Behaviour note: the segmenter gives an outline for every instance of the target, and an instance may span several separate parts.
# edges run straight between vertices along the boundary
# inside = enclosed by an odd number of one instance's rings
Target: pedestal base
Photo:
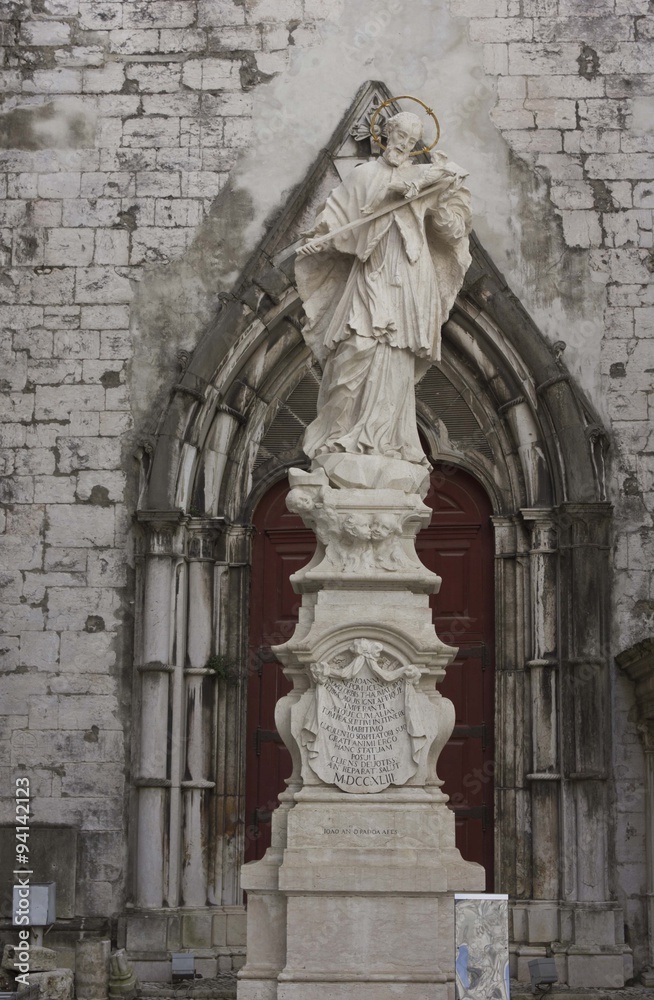
[[[450,1000],[454,997],[454,892],[483,890],[484,874],[481,866],[465,862],[454,845],[454,818],[441,793],[407,788],[391,789],[374,797],[353,796],[333,789],[298,793],[299,801],[288,811],[288,847],[280,854],[271,849],[262,861],[243,866],[242,883],[248,894],[248,962],[239,975],[238,1000],[397,1000],[424,1000],[425,996]]]
[[[407,494],[417,494],[424,499],[429,487],[430,466],[405,461],[385,458],[375,455],[350,454],[337,452],[319,456],[313,459],[312,469],[323,469],[334,486],[347,489],[381,490],[386,489],[398,490]]]
[[[294,687],[276,706],[275,723],[292,756],[294,770],[272,820],[272,846],[261,861],[243,866],[241,882],[248,894],[247,963],[239,974],[238,1000],[453,1000],[455,976],[454,893],[483,890],[485,875],[482,866],[464,861],[455,845],[455,821],[437,773],[437,759],[454,728],[454,706],[436,689],[456,651],[435,635],[428,595],[439,590],[440,579],[424,567],[415,554],[415,536],[431,515],[416,492],[422,466],[335,454],[320,461],[330,474],[291,470],[288,506],[315,530],[319,541],[311,564],[290,577],[295,591],[304,594],[298,627],[285,645],[273,647]]]

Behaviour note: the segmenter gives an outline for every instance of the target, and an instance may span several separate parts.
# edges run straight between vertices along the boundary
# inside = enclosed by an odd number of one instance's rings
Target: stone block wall
[[[27,769],[32,776],[34,821],[76,826],[81,830],[77,912],[88,915],[118,913],[125,902],[125,780],[129,758],[131,651],[134,604],[131,520],[137,501],[137,453],[148,450],[178,371],[177,355],[192,350],[261,232],[266,207],[279,205],[302,173],[277,182],[268,206],[234,182],[237,161],[272,142],[307,144],[314,156],[346,107],[333,93],[336,75],[358,83],[370,78],[401,82],[419,97],[434,77],[416,75],[411,32],[426,15],[460,47],[462,75],[474,69],[483,96],[461,111],[473,125],[490,117],[511,161],[521,163],[546,192],[543,210],[561,256],[543,260],[524,241],[515,247],[515,281],[529,274],[536,312],[546,309],[535,288],[544,273],[555,283],[572,260],[588,274],[604,323],[576,323],[573,341],[597,371],[592,400],[607,422],[613,446],[608,496],[616,504],[614,653],[651,633],[654,623],[654,528],[654,432],[652,425],[654,350],[654,136],[650,103],[654,94],[654,17],[649,0],[448,0],[237,0],[6,0],[1,7],[0,203],[1,492],[0,770],[3,796],[10,796],[14,773]],[[642,768],[629,684],[616,676],[617,797],[621,805],[617,887],[627,900],[642,893]],[[293,124],[293,94],[300,104],[310,92],[316,139]],[[340,44],[343,65],[320,62]],[[634,902],[633,933],[642,933],[642,913]],[[11,822],[11,801],[5,797],[0,822]],[[268,132],[261,132],[261,102],[267,103]]]

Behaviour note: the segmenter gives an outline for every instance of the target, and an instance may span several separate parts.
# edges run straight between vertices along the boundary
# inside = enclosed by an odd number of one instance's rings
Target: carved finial
[[[371,151],[379,156],[381,149],[373,142],[372,125],[372,121],[373,117],[379,110],[381,102],[376,102],[361,118],[350,127],[349,132],[352,137],[357,141],[362,141],[369,140],[371,145]],[[380,120],[380,124],[383,129],[389,116],[384,114]]]

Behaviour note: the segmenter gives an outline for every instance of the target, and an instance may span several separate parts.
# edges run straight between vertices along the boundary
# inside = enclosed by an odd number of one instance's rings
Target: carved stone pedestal
[[[454,843],[454,820],[437,775],[437,760],[454,727],[454,707],[435,689],[456,651],[439,640],[432,624],[428,593],[439,591],[440,579],[421,564],[415,554],[415,535],[432,517],[418,495],[395,489],[332,489],[323,470],[307,473],[292,470],[288,506],[316,531],[318,547],[310,564],[291,578],[295,590],[304,596],[294,637],[275,650],[294,689],[277,704],[276,724],[293,757],[294,771],[273,818],[273,844],[262,860],[242,867],[242,883],[248,894],[247,964],[239,975],[238,1000],[417,1000],[454,997],[454,892],[477,891],[485,884],[483,868],[463,860]]]

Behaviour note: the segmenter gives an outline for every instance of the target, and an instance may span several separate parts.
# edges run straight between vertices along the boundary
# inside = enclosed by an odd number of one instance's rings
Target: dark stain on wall
[[[68,149],[90,147],[94,146],[95,122],[88,116],[54,102],[50,102],[40,106],[17,108],[0,115],[0,148],[6,149],[35,150],[50,148]]]

